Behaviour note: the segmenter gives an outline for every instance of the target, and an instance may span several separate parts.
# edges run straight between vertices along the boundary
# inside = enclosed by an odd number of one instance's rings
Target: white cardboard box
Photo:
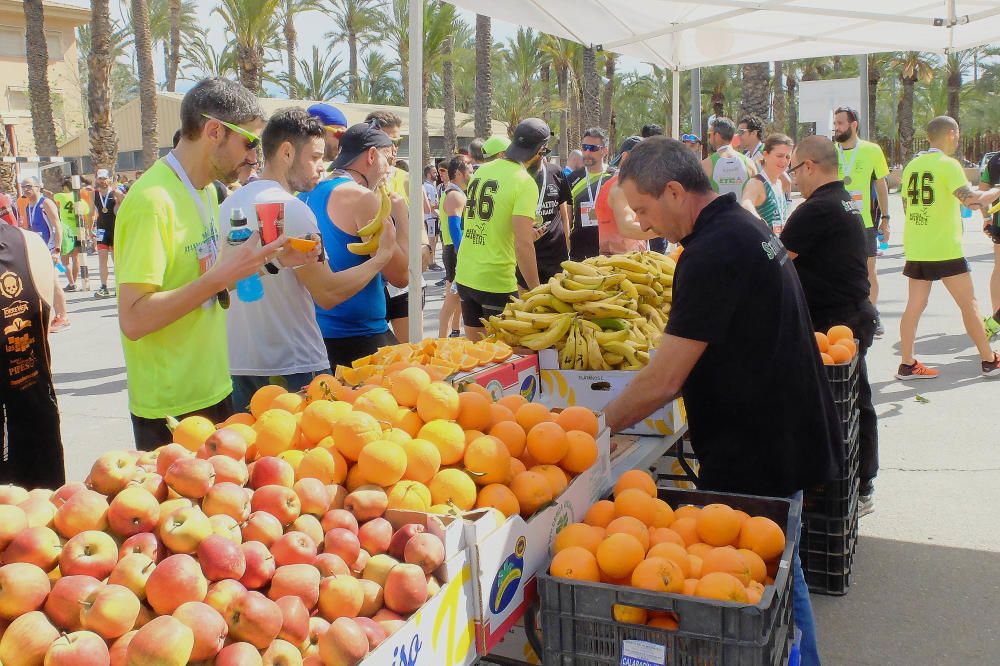
[[[600,413],[611,400],[619,395],[635,376],[636,371],[580,371],[559,369],[557,352],[553,349],[544,349],[538,353],[542,401],[553,407],[584,406]],[[686,413],[683,408],[682,400],[678,399],[657,410],[643,421],[621,431],[628,434],[669,436],[680,429],[686,421]]]
[[[522,356],[516,354],[502,362],[468,372],[459,373],[450,379],[451,383],[457,386],[463,383],[474,382],[486,388],[493,396],[494,400],[510,395],[521,395],[530,402],[539,400],[540,395],[539,384],[539,370],[538,357],[534,354]]]

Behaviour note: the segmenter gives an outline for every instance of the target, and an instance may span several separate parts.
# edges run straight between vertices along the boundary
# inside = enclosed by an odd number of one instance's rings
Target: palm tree
[[[319,46],[313,45],[310,59],[299,59],[298,66],[301,71],[301,77],[296,83],[296,90],[302,98],[314,100],[327,100],[343,95],[347,88],[347,80],[345,72],[339,71],[343,62],[329,49],[325,49],[321,52]]]
[[[601,100],[600,81],[597,72],[597,58],[596,49],[592,46],[583,46],[583,68],[582,72],[583,84],[581,96],[583,124],[587,127],[598,126],[601,118],[600,107]]]
[[[893,60],[893,67],[899,71],[899,78],[902,84],[902,91],[897,108],[899,147],[900,158],[907,159],[913,154],[913,141],[914,133],[913,110],[914,87],[917,82],[928,83],[934,78],[934,71],[931,60],[926,54],[915,51],[909,51],[898,54]]]
[[[44,156],[57,156],[56,130],[53,116],[51,91],[48,76],[48,65],[49,59],[44,26],[43,0],[25,0],[24,4],[26,27],[26,56],[28,68],[28,80],[30,108],[32,116],[32,128],[36,154]]]
[[[409,97],[409,60],[409,0],[391,0],[388,10],[382,17],[382,25],[379,29],[379,37],[390,44],[390,51],[397,54],[396,65],[399,71],[404,104],[408,103]],[[426,11],[426,1],[424,5]]]
[[[111,108],[117,108],[138,95],[138,80],[131,67],[123,62],[128,56],[128,51],[132,46],[132,32],[130,28],[124,27],[112,18],[110,22],[110,51],[108,56],[110,69],[109,82],[111,98],[110,104]],[[89,58],[92,47],[92,22],[77,27],[78,66],[82,99],[86,104],[89,85]]]
[[[742,65],[742,97],[740,111],[741,115],[753,114],[763,119],[768,118],[768,96],[770,80],[770,68],[767,62],[751,63]]]
[[[548,56],[556,72],[556,80],[560,103],[559,120],[559,135],[558,152],[561,163],[565,164],[568,158],[569,148],[570,70],[572,66],[574,55],[572,43],[567,40],[561,38],[545,35],[540,49]]]
[[[798,135],[798,116],[797,95],[799,67],[797,61],[788,61],[785,63],[786,75],[785,85],[787,105],[787,126],[788,134],[793,140],[797,141]]]
[[[543,40],[542,36],[530,28],[519,28],[514,37],[508,37],[506,46],[501,53],[504,64],[504,75],[511,80],[525,97],[530,96],[532,87],[537,81],[540,68],[543,58],[541,47]]]
[[[773,66],[774,71],[773,78],[772,113],[772,127],[775,132],[786,133],[786,102],[784,92],[784,61],[774,61]]]
[[[16,176],[14,168],[14,164],[0,163],[0,188],[5,192],[11,193],[16,191]],[[12,155],[6,132],[0,132],[0,157],[7,157]]]
[[[492,39],[491,22],[490,17],[477,14],[476,19],[475,37],[476,67],[475,104],[475,132],[477,136],[485,138],[491,134],[491,118],[493,91],[491,64]]]
[[[337,28],[324,36],[328,39],[347,41],[349,54],[349,88],[348,101],[356,103],[360,85],[358,56],[359,48],[367,45],[377,35],[379,23],[383,17],[380,10],[382,6],[381,0],[334,0],[335,8],[330,12]]]
[[[868,54],[867,59],[868,78],[867,87],[869,114],[868,124],[869,135],[874,141],[877,137],[877,117],[878,87],[884,71],[888,70],[894,57],[893,53]]]
[[[149,29],[152,51],[162,46],[164,61],[164,69],[166,76],[166,89],[171,92],[175,91],[176,81],[180,75],[181,63],[192,40],[203,33],[199,17],[196,0],[147,0],[147,11],[149,18]],[[128,32],[134,34],[134,23],[131,6],[126,6],[124,10],[125,25]]]
[[[152,42],[150,33],[149,10],[146,0],[131,0],[133,28],[135,32],[134,42],[139,74],[140,90],[140,107],[142,130],[143,162],[144,168],[150,168],[158,158],[157,133],[157,110],[156,83],[152,57]]]
[[[430,157],[429,136],[427,122],[428,95],[432,73],[440,68],[444,43],[454,31],[460,20],[455,5],[443,2],[435,1],[424,4],[424,22],[423,71],[421,96],[423,121],[422,126],[423,154],[425,161]],[[412,165],[415,169],[424,165]]]
[[[616,143],[612,130],[612,122],[614,109],[612,105],[614,96],[615,76],[617,54],[610,52],[603,52],[605,63],[605,80],[603,93],[601,101],[600,126],[606,128],[609,133],[612,146]]]
[[[116,166],[118,151],[118,141],[111,113],[112,109],[110,79],[111,70],[115,61],[112,57],[112,25],[108,0],[92,0],[92,15],[89,53],[88,58],[88,96],[90,151],[94,169],[104,168],[112,169]]]
[[[188,80],[197,80],[208,77],[235,77],[238,73],[238,68],[235,49],[231,41],[226,44],[220,53],[213,47],[204,36],[199,35],[192,42],[188,50],[188,58],[192,66],[193,76]],[[187,78],[186,74],[181,78]]]
[[[446,155],[454,154],[457,149],[457,138],[455,121],[456,105],[453,65],[453,36],[449,35],[442,44],[442,76],[444,123],[443,131],[444,137],[444,150]]]
[[[402,90],[399,82],[394,75],[395,65],[380,52],[375,50],[370,50],[362,53],[361,68],[364,73],[359,82],[358,96],[355,102],[369,104],[398,104],[402,102]]]
[[[976,54],[975,50],[964,50],[966,51],[953,52],[946,55],[944,63],[944,71],[946,75],[947,87],[947,114],[957,122],[959,121],[960,105],[960,96],[962,89],[962,79],[972,68],[975,61]]]
[[[180,65],[181,33],[180,25],[182,8],[182,0],[168,0],[169,10],[169,41],[167,50],[166,90],[174,93]]]
[[[282,0],[221,0],[221,4],[212,11],[222,17],[227,31],[236,45],[241,83],[254,94],[259,94],[263,85],[266,53],[272,41],[281,31],[281,15],[280,8]]]
[[[296,16],[307,11],[322,10],[324,6],[317,0],[282,0],[281,9],[282,32],[285,40],[286,62],[286,91],[290,98],[295,98],[299,96],[299,92],[296,80],[296,48],[297,34],[294,22]]]

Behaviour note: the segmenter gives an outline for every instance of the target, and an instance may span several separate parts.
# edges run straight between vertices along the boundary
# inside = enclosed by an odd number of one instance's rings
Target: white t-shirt
[[[329,368],[328,354],[316,319],[314,302],[307,288],[300,283],[292,269],[284,268],[275,275],[265,274],[260,277],[264,287],[264,297],[252,303],[241,302],[234,291],[231,295],[231,305],[227,313],[227,329],[231,375],[273,376],[322,371]],[[231,213],[234,207],[241,207],[251,229],[256,229],[258,223],[254,203],[284,202],[284,233],[290,237],[318,233],[317,221],[307,205],[284,190],[277,182],[270,180],[256,180],[237,190],[220,205],[220,229],[223,239],[229,234]]]
[[[424,215],[424,220],[434,219],[438,217],[438,204],[439,202],[437,189],[433,183],[429,183],[425,181],[423,184],[423,188],[427,196],[431,208],[431,212]]]

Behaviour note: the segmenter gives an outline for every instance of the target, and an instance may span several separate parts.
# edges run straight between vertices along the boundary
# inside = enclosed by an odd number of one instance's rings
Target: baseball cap
[[[369,149],[389,147],[394,144],[385,132],[369,123],[360,123],[349,127],[340,139],[340,153],[331,165],[331,168],[342,168],[350,164]]]
[[[614,159],[611,161],[610,166],[617,166],[621,160],[623,153],[629,152],[635,148],[643,139],[641,136],[633,135],[628,137],[621,143],[618,151]]]
[[[307,113],[314,117],[318,118],[323,126],[343,127],[347,127],[348,123],[345,114],[334,106],[324,103],[316,103],[307,108]]]
[[[685,143],[702,143],[701,139],[695,134],[683,134],[681,137],[681,141]]]
[[[102,169],[104,168],[96,170],[96,178],[110,178],[110,173],[108,169]]]
[[[499,153],[507,150],[511,143],[509,138],[497,135],[495,135],[490,137],[483,143],[482,150],[484,157],[493,157]]]
[[[535,155],[541,147],[547,143],[552,134],[548,125],[542,120],[538,118],[527,118],[519,123],[514,130],[513,139],[505,152],[508,159],[519,162],[525,162]]]

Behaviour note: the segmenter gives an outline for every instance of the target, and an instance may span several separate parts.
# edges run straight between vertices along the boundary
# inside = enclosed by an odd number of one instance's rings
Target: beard
[[[849,127],[849,129],[841,133],[836,133],[834,136],[834,140],[838,143],[844,143],[850,140],[854,135],[853,131]]]

